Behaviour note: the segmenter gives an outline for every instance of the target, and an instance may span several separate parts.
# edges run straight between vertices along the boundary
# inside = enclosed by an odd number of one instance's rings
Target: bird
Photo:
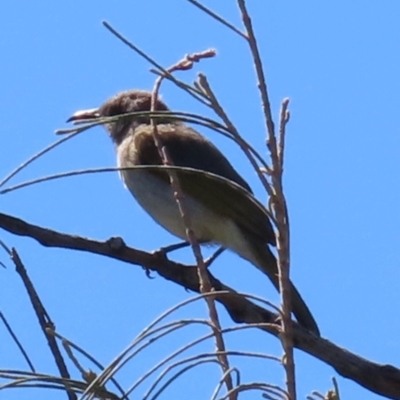
[[[199,244],[216,244],[232,251],[251,263],[267,276],[279,292],[278,268],[276,258],[271,250],[276,244],[275,234],[266,209],[254,196],[251,188],[242,176],[238,173],[220,150],[207,138],[169,113],[161,114],[170,110],[161,97],[157,96],[153,110],[162,113],[154,119],[161,145],[165,148],[172,166],[164,168],[175,168],[183,195],[183,206],[190,219],[191,228]],[[115,146],[117,155],[117,162],[123,182],[139,204],[158,224],[177,237],[187,241],[186,228],[178,208],[168,173],[163,167],[163,160],[154,141],[154,129],[150,115],[140,114],[105,122],[104,126]],[[134,89],[118,93],[107,100],[99,107],[75,112],[66,122],[81,123],[86,120],[117,116],[135,112],[147,112],[151,110],[152,92],[143,90]],[[318,326],[308,307],[294,285],[290,282],[292,312],[300,325],[316,335],[321,335]]]

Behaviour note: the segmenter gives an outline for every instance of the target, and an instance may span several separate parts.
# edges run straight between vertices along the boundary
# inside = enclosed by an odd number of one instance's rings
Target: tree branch
[[[199,293],[199,282],[196,267],[185,266],[167,259],[159,252],[152,254],[127,247],[121,239],[114,238],[104,241],[98,241],[78,236],[65,234],[28,223],[22,220],[0,212],[0,227],[7,231],[16,235],[30,237],[36,240],[44,246],[79,250],[105,256],[139,266],[155,272],[166,279],[195,292]],[[329,341],[310,333],[293,321],[293,337],[295,347],[326,363],[331,366],[342,376],[350,379],[371,391],[391,399],[400,399],[400,370],[390,365],[379,364],[365,359],[340,347]],[[210,273],[210,280],[215,290],[215,299],[224,306],[233,321],[237,323],[263,323],[274,324],[278,316],[248,300],[245,296],[235,291],[221,282]],[[261,329],[277,337],[279,331],[271,326],[260,326]],[[228,294],[217,293],[220,291],[228,291]]]

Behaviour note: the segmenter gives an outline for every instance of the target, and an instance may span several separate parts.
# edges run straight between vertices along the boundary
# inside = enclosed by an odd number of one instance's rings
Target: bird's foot
[[[221,247],[219,247],[210,257],[205,260],[204,261],[206,268],[210,268],[209,267],[217,258],[217,257],[225,251],[225,248]]]
[[[189,242],[185,241],[178,243],[163,247],[162,247],[158,250],[155,251],[155,253],[163,253],[166,257],[166,254],[170,253],[170,252],[178,250],[182,248],[188,247],[190,245]]]

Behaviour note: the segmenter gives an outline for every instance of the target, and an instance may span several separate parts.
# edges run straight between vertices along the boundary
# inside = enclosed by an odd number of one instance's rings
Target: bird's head
[[[136,112],[147,112],[151,110],[151,103],[152,93],[147,91],[135,90],[130,90],[119,93],[110,98],[98,108],[76,111],[66,122],[82,123],[90,119],[97,119],[103,117],[111,117]],[[150,117],[145,115],[118,119],[117,121],[106,123],[104,125],[113,141],[118,145],[128,133],[130,129],[142,124],[150,124]],[[155,105],[155,111],[170,111],[162,100],[158,98]],[[168,122],[168,118],[161,120],[157,119],[157,123],[164,122]]]

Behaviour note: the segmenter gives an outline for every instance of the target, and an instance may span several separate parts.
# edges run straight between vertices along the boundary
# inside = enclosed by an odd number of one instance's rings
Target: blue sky
[[[337,1],[332,3],[310,0],[307,4],[249,1],[266,71],[273,111],[277,115],[283,97],[290,97],[291,120],[288,128],[285,188],[290,211],[292,238],[292,278],[315,315],[324,337],[361,356],[385,364],[400,365],[399,273],[400,255],[400,191],[397,177],[400,143],[398,104],[400,59],[398,48],[400,3],[394,2]],[[185,54],[216,47],[219,57],[204,61],[192,71],[178,75],[191,82],[199,71],[205,73],[226,109],[244,136],[264,155],[265,133],[252,64],[245,42],[183,0],[135,2],[121,1],[22,2],[18,0],[2,4],[1,64],[1,89],[0,179],[19,164],[55,140],[54,130],[67,126],[65,120],[78,109],[95,107],[118,91],[131,88],[150,89],[155,81],[148,64],[113,36],[100,23],[105,20],[166,67],[174,63]],[[59,332],[108,364],[154,317],[192,295],[159,277],[149,280],[139,268],[89,254],[44,248],[29,238],[17,238],[2,231],[0,237],[8,246],[16,246]],[[1,196],[1,211],[49,228],[102,240],[118,234],[134,247],[151,251],[176,240],[153,223],[124,189],[115,172],[57,180]],[[14,179],[13,183],[49,174],[83,168],[115,166],[115,155],[110,141],[102,128],[93,129],[70,141],[31,165]],[[55,372],[54,367],[20,282],[5,254],[0,258],[9,268],[1,272],[0,306],[41,372]],[[332,376],[338,377],[343,398],[379,399],[354,383],[339,377],[330,367],[297,351],[298,390],[300,399],[313,390],[327,391]],[[280,298],[256,269],[234,256],[225,253],[213,267],[213,272],[231,287],[276,301]],[[207,331],[193,328],[166,340],[126,367],[119,379],[125,386],[133,382],[145,369],[185,341]],[[169,398],[186,392],[195,400],[211,394],[220,372],[213,367],[201,367],[201,373],[212,383],[207,387],[194,371],[167,392]],[[263,202],[266,198],[250,166],[234,145],[213,132],[201,131],[223,150]],[[255,331],[228,336],[228,345],[233,349],[281,354],[277,340]],[[243,380],[283,383],[283,371],[267,362],[249,362],[233,359],[243,370]],[[210,113],[177,88],[167,84],[162,89],[164,99],[175,110]],[[21,356],[2,327],[0,331],[1,368],[26,369]],[[241,24],[234,0],[211,6],[235,24]],[[178,313],[175,318],[206,318],[205,304],[198,303]],[[7,391],[8,399],[32,398],[28,391]],[[181,252],[175,258],[191,263],[191,253]],[[224,326],[233,325],[222,310]],[[213,351],[211,342],[199,349]],[[56,398],[54,394],[41,393],[42,398]]]

